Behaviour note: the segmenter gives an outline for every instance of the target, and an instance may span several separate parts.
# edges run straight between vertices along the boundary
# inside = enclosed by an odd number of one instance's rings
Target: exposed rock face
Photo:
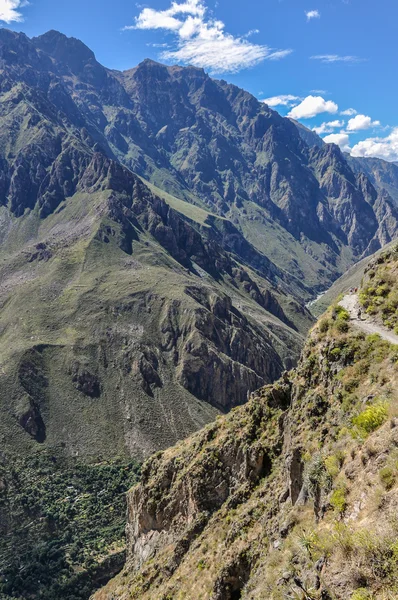
[[[42,357],[42,348],[38,347],[26,352],[21,361],[18,370],[18,377],[21,390],[16,408],[15,415],[20,426],[34,439],[41,444],[46,440],[46,429],[42,414],[42,410],[46,408],[46,389],[49,385],[45,371],[45,364]]]
[[[396,206],[398,202],[398,165],[390,162],[375,158],[363,158],[347,156],[346,159],[353,171],[356,172],[365,173],[378,191],[385,190],[395,202]]]
[[[191,456],[194,460],[183,477],[176,478],[176,463],[172,460],[166,465],[155,457],[143,472],[140,486],[132,490],[128,498],[127,542],[129,550],[129,568],[139,569],[146,560],[193,528],[200,534],[213,513],[227,501],[231,509],[241,503],[262,477],[267,477],[271,471],[273,458],[278,451],[272,444],[275,440],[274,435],[269,441],[269,445],[256,443],[245,446],[241,440],[230,440],[226,445],[207,447],[209,442],[216,438],[218,427],[214,424],[194,439],[195,453],[201,453],[200,456]],[[251,425],[254,429],[267,420],[267,410],[260,406],[251,411]],[[273,394],[284,406],[290,402],[290,384],[288,383]],[[156,477],[156,492],[153,478]],[[197,530],[199,521],[202,529]]]

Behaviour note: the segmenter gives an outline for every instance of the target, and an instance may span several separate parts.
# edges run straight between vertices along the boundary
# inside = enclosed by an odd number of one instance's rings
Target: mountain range
[[[53,31],[36,38],[0,29],[0,148],[1,336],[0,341],[2,410],[6,416],[2,433],[6,447],[28,450],[40,444],[60,447],[67,455],[130,454],[140,459],[157,448],[169,445],[206,423],[218,413],[246,401],[248,393],[280,376],[283,370],[295,364],[312,317],[303,304],[335,280],[348,266],[392,240],[398,229],[398,207],[386,187],[377,186],[334,145],[307,145],[298,127],[244,91],[223,81],[212,80],[202,69],[165,66],[148,60],[123,73],[104,68],[82,42]]]

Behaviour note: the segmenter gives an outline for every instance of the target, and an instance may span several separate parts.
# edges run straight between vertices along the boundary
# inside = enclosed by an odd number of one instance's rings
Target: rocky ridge
[[[143,466],[141,483],[129,492],[127,529],[128,559],[123,572],[92,597],[96,600],[207,598],[221,600],[238,598],[279,599],[290,597],[320,599],[394,598],[396,594],[396,572],[398,567],[396,518],[398,473],[397,466],[397,348],[375,335],[368,336],[350,325],[348,313],[336,303],[322,318],[309,336],[298,369],[285,374],[280,381],[253,394],[249,402],[173,448],[156,454]],[[397,264],[396,248],[375,265],[375,271]]]

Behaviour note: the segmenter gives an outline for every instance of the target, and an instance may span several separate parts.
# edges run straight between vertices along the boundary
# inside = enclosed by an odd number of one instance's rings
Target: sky
[[[124,0],[0,0],[0,26],[24,32],[30,37],[55,29],[80,39],[94,51],[98,60],[107,67],[122,70],[131,68],[147,57],[168,64],[191,64],[203,68],[211,75],[244,88],[282,114],[296,119],[315,131],[327,142],[334,142],[354,156],[375,156],[391,161],[398,161],[398,80],[397,73],[398,51],[397,25],[398,21],[398,0],[253,0],[149,0],[144,3]]]

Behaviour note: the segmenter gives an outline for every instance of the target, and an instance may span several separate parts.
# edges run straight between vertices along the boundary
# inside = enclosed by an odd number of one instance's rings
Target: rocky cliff
[[[313,599],[379,599],[396,597],[398,560],[396,511],[398,498],[397,348],[375,335],[367,335],[349,321],[348,313],[336,303],[322,318],[310,334],[297,369],[283,375],[280,381],[253,394],[249,402],[175,447],[152,457],[143,467],[141,483],[128,494],[127,532],[128,558],[123,572],[94,596],[95,600],[207,598],[222,600],[239,598],[266,599],[298,598]],[[388,253],[376,261],[369,272],[371,281],[397,266],[397,247]],[[390,284],[392,293],[396,292],[396,281]]]

